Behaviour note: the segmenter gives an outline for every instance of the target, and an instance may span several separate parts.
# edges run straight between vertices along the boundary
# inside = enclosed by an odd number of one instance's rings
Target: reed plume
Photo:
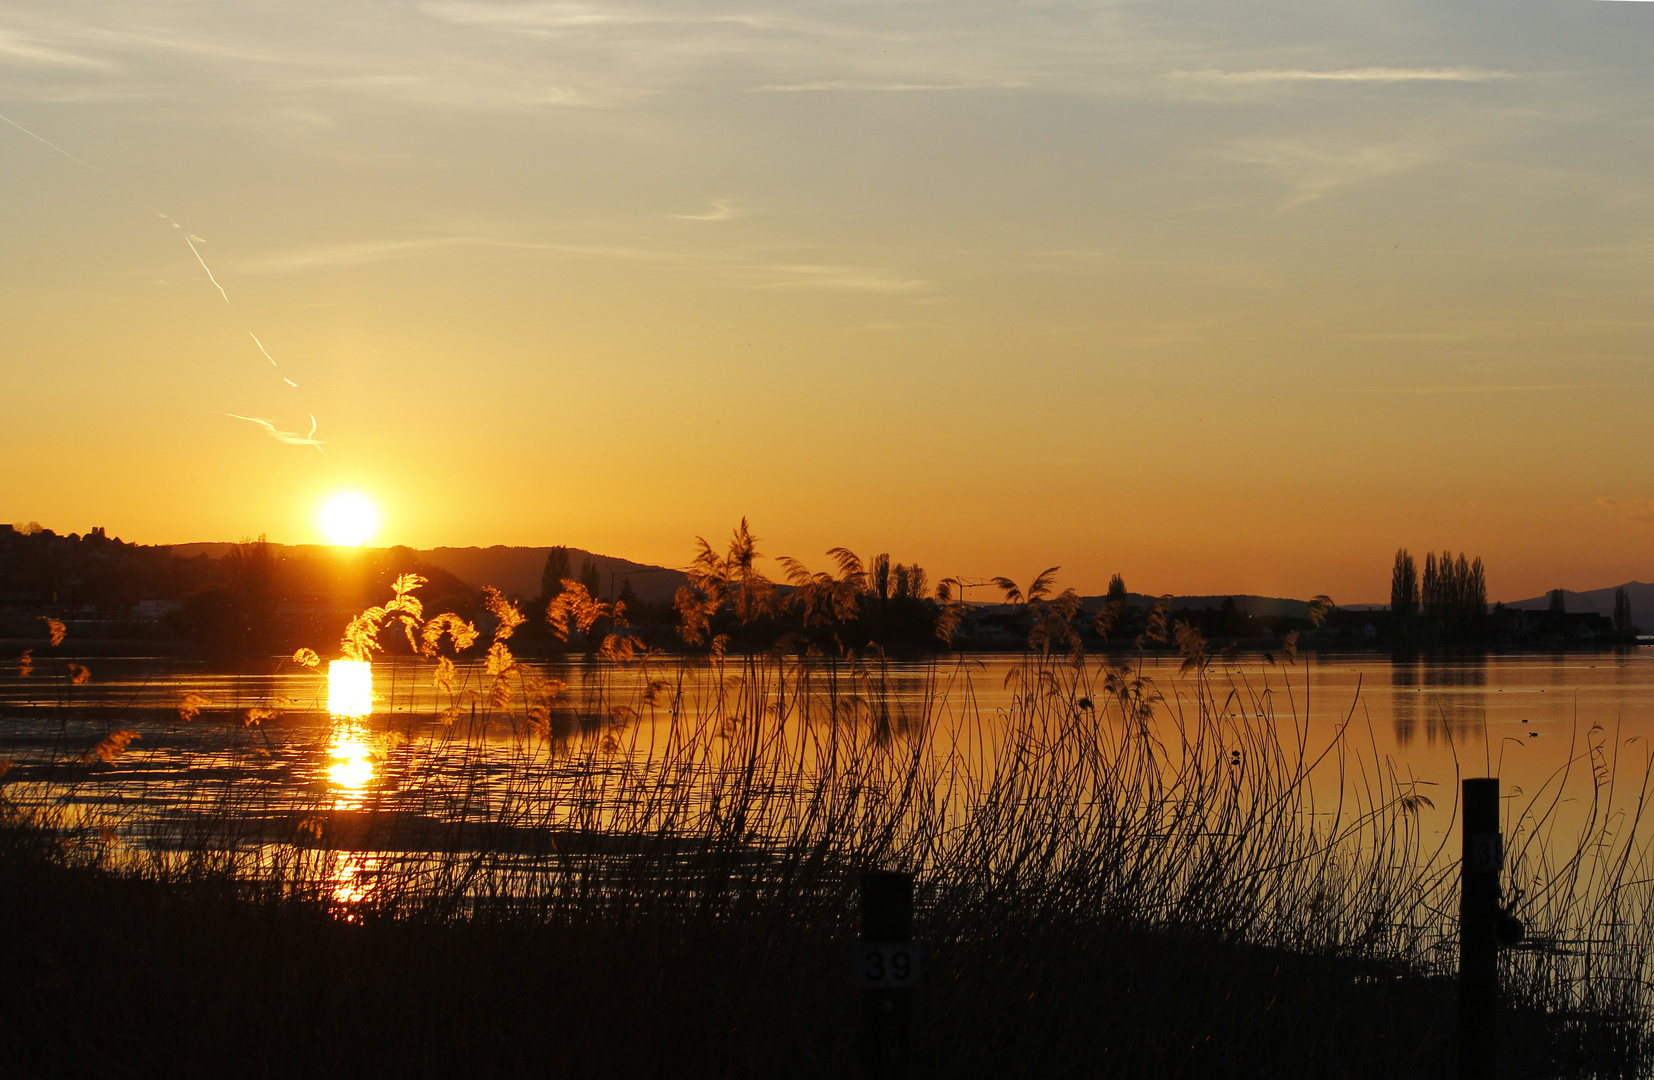
[[[525,618],[516,607],[501,593],[491,586],[483,586],[485,608],[498,621],[492,638],[496,642],[502,642],[512,636],[516,628],[524,622]]]
[[[597,600],[590,595],[585,585],[572,579],[562,579],[562,589],[548,604],[546,615],[548,624],[557,640],[566,643],[574,631],[584,635],[602,618],[611,614],[611,606]]]
[[[127,749],[131,742],[141,738],[140,732],[129,729],[121,729],[108,734],[78,758],[78,762],[83,765],[90,765],[99,761],[112,765]]]
[[[442,637],[447,634],[452,650],[457,653],[469,649],[479,638],[480,632],[473,624],[453,613],[442,613],[429,620],[422,629],[419,654],[427,658],[437,657]]]

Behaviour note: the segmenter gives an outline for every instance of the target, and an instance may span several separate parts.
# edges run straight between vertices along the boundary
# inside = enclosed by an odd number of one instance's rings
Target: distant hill
[[[515,598],[534,598],[540,594],[541,577],[550,547],[510,547],[499,545],[488,547],[441,547],[430,549],[411,549],[419,560],[447,571],[472,587],[490,585]],[[617,596],[624,581],[630,580],[634,593],[642,600],[670,599],[687,578],[683,572],[569,547],[570,576],[578,578],[584,560],[594,561],[599,573],[601,599],[608,599],[612,590]],[[221,558],[238,545],[222,541],[171,545],[173,557],[190,558],[205,555],[213,559]],[[297,552],[317,553],[329,550],[321,545],[275,545],[271,547]]]
[[[488,547],[442,547],[412,550],[421,561],[440,567],[471,586],[491,585],[512,597],[531,598],[540,595],[540,580],[550,546],[526,547],[496,545]],[[609,599],[611,587],[617,595],[624,580],[630,580],[634,593],[642,600],[670,599],[687,580],[685,572],[570,547],[570,574],[576,578],[584,561],[590,558],[599,570],[602,599]],[[1226,599],[1232,599],[1240,610],[1248,615],[1303,617],[1307,610],[1307,601],[1245,594],[1187,595],[1164,597],[1129,592],[1128,603],[1145,609],[1164,599],[1171,609],[1220,609]],[[229,543],[192,543],[172,546],[175,557],[193,557],[204,554],[217,560],[237,545]],[[1106,604],[1106,595],[1082,596],[1082,604],[1090,611]],[[1636,587],[1648,591],[1649,616],[1646,625],[1654,628],[1654,585]],[[323,547],[312,545],[272,545],[298,551],[323,551]],[[973,606],[995,606],[998,600],[974,597]],[[1613,589],[1606,592],[1604,612],[1612,612]],[[1570,610],[1596,610],[1585,606],[1574,607],[1570,599]],[[1536,606],[1545,606],[1543,597]]]
[[[415,549],[420,560],[442,568],[474,586],[491,585],[509,595],[534,598],[540,594],[541,576],[551,547],[509,547],[497,545],[486,547]],[[599,571],[601,598],[608,599],[611,591],[618,596],[623,581],[629,580],[635,594],[642,600],[670,599],[688,579],[682,571],[594,553],[571,547],[569,551],[570,577],[578,577],[584,561],[590,559]]]
[[[1170,610],[1188,609],[1193,610],[1220,609],[1225,600],[1232,599],[1239,610],[1247,615],[1301,617],[1307,614],[1307,601],[1284,598],[1274,598],[1243,594],[1150,596],[1146,594],[1127,593],[1128,604],[1146,609],[1163,600]],[[1107,595],[1093,595],[1080,598],[1085,609],[1095,611],[1107,603]]]
[[[1289,600],[1284,597],[1257,597],[1239,592],[1226,592],[1216,595],[1167,595],[1156,597],[1140,592],[1127,592],[1126,603],[1136,607],[1151,607],[1164,600],[1167,610],[1193,610],[1218,609],[1224,605],[1224,600],[1233,600],[1246,615],[1285,615],[1302,618],[1311,609],[1308,600]],[[1092,595],[1080,598],[1080,603],[1090,613],[1109,603],[1107,595]],[[972,607],[1005,607],[1000,600],[972,599]]]
[[[1577,592],[1564,589],[1565,609],[1570,612],[1596,612],[1610,617],[1613,613],[1615,593],[1618,588],[1625,588],[1631,604],[1633,621],[1644,633],[1654,633],[1654,585],[1633,581],[1622,585]],[[1528,599],[1506,602],[1506,606],[1525,610],[1546,609],[1549,604],[1549,594]]]
[[[1247,615],[1302,617],[1307,614],[1308,601],[1241,594],[1173,596],[1161,598],[1128,593],[1128,599],[1131,604],[1147,607],[1164,598],[1170,610],[1187,609],[1196,610],[1221,608],[1225,600],[1232,599],[1239,610]],[[1106,596],[1084,598],[1087,608],[1106,602]]]

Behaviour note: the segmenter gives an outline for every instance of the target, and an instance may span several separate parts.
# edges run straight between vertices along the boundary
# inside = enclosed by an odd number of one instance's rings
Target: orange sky
[[[1484,556],[1493,599],[1654,579],[1654,481],[1648,461],[1654,224],[1648,67],[1654,5],[1587,1],[1517,5],[1120,3],[681,4],[477,3],[300,6],[0,3],[0,113],[87,164],[0,123],[1,518],[154,543],[227,538],[318,541],[314,508],[339,487],[360,487],[383,504],[385,544],[566,544],[672,565],[747,514],[767,551],[817,562],[836,544],[922,563],[933,575],[1031,574],[1060,563],[1063,583],[1096,592],[1119,570],[1136,591],[1385,598],[1393,549],[1454,548]],[[238,416],[261,418],[324,446],[286,444]]]

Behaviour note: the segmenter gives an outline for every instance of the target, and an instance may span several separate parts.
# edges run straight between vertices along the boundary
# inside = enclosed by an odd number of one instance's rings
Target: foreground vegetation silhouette
[[[705,660],[656,655],[631,634],[624,612],[568,579],[547,608],[550,634],[600,636],[586,683],[573,689],[511,651],[528,619],[503,595],[488,593],[485,620],[426,613],[414,575],[348,626],[338,653],[363,660],[400,641],[403,655],[381,661],[400,684],[432,686],[442,707],[427,716],[389,715],[375,728],[375,779],[354,789],[317,779],[318,746],[267,738],[285,719],[269,708],[227,714],[181,699],[174,727],[217,723],[239,752],[198,776],[184,811],[146,815],[143,798],[166,727],[125,715],[77,715],[71,672],[48,650],[34,676],[66,682],[43,752],[14,754],[0,780],[0,912],[13,940],[0,957],[0,1071],[6,1075],[337,1076],[841,1076],[851,1067],[856,1013],[844,966],[860,869],[902,868],[919,878],[918,934],[930,950],[916,1053],[924,1076],[1447,1076],[1455,1070],[1451,866],[1420,845],[1421,790],[1386,773],[1340,775],[1334,802],[1317,805],[1311,772],[1353,762],[1342,739],[1314,746],[1291,648],[1262,682],[1227,671],[1191,625],[1158,625],[1183,651],[1182,674],[1163,687],[1131,655],[1088,657],[1048,584],[1023,593],[1037,647],[1012,673],[1010,707],[986,716],[976,705],[969,659],[932,662],[918,686],[900,686],[881,653],[844,647],[841,628],[860,616],[862,566],[840,550],[830,572],[786,565],[802,639],[743,653],[729,647],[784,602],[755,568],[756,544],[743,526],[725,551],[703,543],[678,606]],[[1608,818],[1612,790],[1598,787],[1603,809],[1560,861],[1539,817],[1510,826],[1511,882],[1533,945],[1506,955],[1505,1076],[1634,1076],[1647,1072],[1649,875],[1635,824]]]

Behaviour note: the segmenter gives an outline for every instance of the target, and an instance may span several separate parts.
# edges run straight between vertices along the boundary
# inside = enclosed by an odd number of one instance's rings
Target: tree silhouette
[[[1424,615],[1430,629],[1445,641],[1460,641],[1475,638],[1480,634],[1486,616],[1486,589],[1483,563],[1479,556],[1471,562],[1462,552],[1455,558],[1451,551],[1443,551],[1439,558],[1433,553],[1427,553],[1420,596]]]
[[[1115,573],[1111,577],[1104,606],[1094,615],[1091,627],[1092,631],[1106,640],[1125,615],[1128,604],[1128,593],[1125,581],[1120,573]]]
[[[881,603],[889,599],[892,593],[892,569],[889,554],[881,553],[871,560],[867,569],[868,589]]]
[[[563,591],[562,581],[570,577],[570,565],[568,548],[559,545],[553,547],[548,551],[544,568],[542,572],[540,598],[543,605],[553,599]]]
[[[1552,589],[1548,595],[1548,610],[1553,613],[1560,614],[1565,613],[1566,609],[1565,592],[1561,589]]]
[[[1396,621],[1403,626],[1410,625],[1418,614],[1420,596],[1418,574],[1415,562],[1406,548],[1401,548],[1396,551],[1394,567],[1392,572],[1391,609]]]
[[[1616,632],[1622,634],[1635,634],[1637,629],[1633,624],[1630,599],[1625,589],[1621,587],[1616,590],[1614,601],[1613,617],[1613,624]]]

